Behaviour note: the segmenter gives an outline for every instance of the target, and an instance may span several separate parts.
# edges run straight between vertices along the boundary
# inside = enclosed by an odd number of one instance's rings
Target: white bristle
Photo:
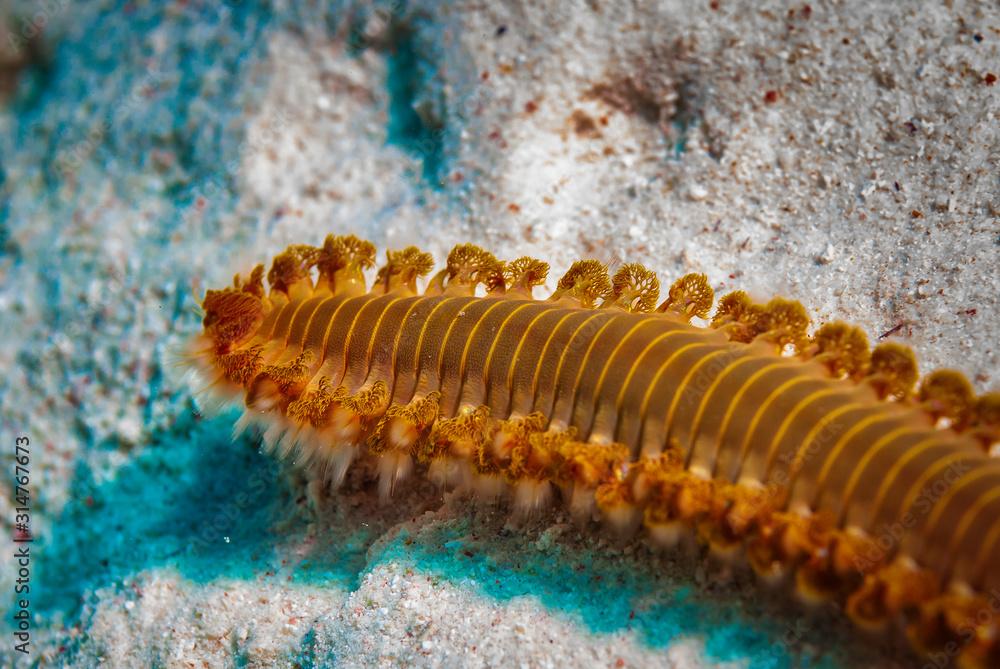
[[[688,469],[689,473],[701,480],[711,480],[712,476],[711,471],[703,465],[699,464],[693,464]]]
[[[647,530],[651,540],[656,545],[665,549],[672,549],[677,547],[681,542],[691,536],[691,530],[685,525],[679,521],[675,521],[664,523],[658,523],[647,526]]]
[[[247,393],[247,405],[263,414],[271,411],[278,407],[282,399],[281,392],[273,382],[268,381],[258,385]]]
[[[245,409],[233,426],[231,437],[235,442],[245,432],[252,427],[257,425],[257,418],[254,412],[249,409]]]
[[[634,480],[631,491],[634,499],[641,503],[646,500],[653,489],[653,485],[649,476],[644,474],[639,474]]]
[[[473,473],[471,464],[466,458],[446,457],[433,459],[428,470],[428,477],[436,486],[449,490],[455,489],[462,490],[467,490],[472,487]]]
[[[620,538],[626,538],[632,536],[637,529],[641,520],[640,511],[633,506],[628,504],[621,504],[608,509],[602,510],[602,517],[607,526]]]
[[[647,458],[654,458],[659,456],[662,452],[662,445],[658,443],[651,443],[644,443],[640,452],[640,457]]]
[[[494,502],[504,495],[508,489],[508,485],[502,477],[497,475],[491,475],[482,474],[475,475],[471,484],[477,498],[485,502]]]
[[[276,451],[279,441],[286,431],[286,427],[277,420],[272,420],[262,435],[262,440],[266,449],[270,451]]]
[[[332,437],[337,441],[356,441],[360,435],[360,425],[357,419],[359,415],[352,410],[342,407],[337,407],[334,410],[330,420],[330,428]]]
[[[514,514],[519,517],[530,517],[545,509],[551,501],[552,493],[552,487],[550,482],[527,479],[514,483]]]
[[[407,478],[413,469],[413,462],[410,455],[396,451],[390,451],[380,457],[378,462],[379,488],[380,500],[384,503],[390,499],[397,484]]]
[[[389,425],[388,438],[389,443],[396,448],[402,450],[408,449],[415,442],[415,435],[412,427],[407,422],[396,419],[392,419]]]
[[[313,461],[316,441],[315,438],[315,431],[308,426],[300,426],[293,423],[286,432],[282,442],[282,446],[289,454],[293,455],[295,463],[302,466],[307,466]]]
[[[440,488],[446,488],[450,477],[451,477],[450,471],[454,465],[451,458],[444,457],[434,459],[429,466],[427,475],[429,480],[436,486]]]
[[[295,449],[296,443],[294,436],[294,429],[286,424],[282,424],[282,430],[275,444],[279,457],[283,459],[291,459],[293,453]]]
[[[229,388],[230,384],[220,375],[194,392],[193,396],[201,414],[208,416],[216,416],[232,406],[241,404],[242,396],[238,393]]]
[[[176,370],[181,373],[176,376],[172,372],[168,378],[191,378],[192,372],[207,377],[215,372],[214,365],[215,357],[214,346],[210,340],[202,334],[177,344],[169,345],[166,349],[165,354],[168,370]]]
[[[587,522],[593,518],[595,507],[595,489],[577,484],[572,486],[572,490],[569,494],[569,506],[571,514],[576,521],[580,522]]]
[[[322,507],[323,502],[326,498],[326,489],[325,482],[321,479],[315,478],[309,481],[306,490],[307,499],[309,506],[314,512],[318,512]]]
[[[352,444],[345,443],[325,448],[325,478],[329,481],[332,488],[336,489],[341,486],[357,452],[357,447]]]

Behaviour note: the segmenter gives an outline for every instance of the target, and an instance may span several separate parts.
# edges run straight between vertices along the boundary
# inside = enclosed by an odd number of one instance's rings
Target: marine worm
[[[322,247],[294,245],[275,258],[266,278],[261,264],[223,290],[209,290],[202,301],[204,331],[191,344],[189,359],[212,392],[245,406],[236,430],[258,423],[266,446],[305,465],[336,487],[357,458],[374,460],[383,498],[414,471],[488,499],[508,498],[516,513],[528,514],[560,497],[582,521],[599,520],[619,535],[644,530],[653,544],[668,549],[681,541],[699,541],[723,559],[743,559],[766,581],[788,580],[805,601],[835,600],[862,629],[885,630],[901,625],[918,653],[949,653],[961,667],[1000,667],[1000,392],[977,396],[961,373],[940,369],[919,380],[911,350],[890,341],[871,349],[863,330],[837,321],[814,329],[802,304],[778,297],[760,305],[738,290],[717,303],[705,275],[690,274],[675,281],[661,304],[657,275],[638,264],[623,264],[613,276],[596,259],[575,262],[545,301],[532,298],[532,290],[546,281],[549,265],[527,256],[505,263],[472,244],[457,245],[421,294],[416,281],[432,271],[432,257],[414,247],[389,253],[369,290],[363,272],[375,265],[375,247],[353,236],[328,236]]]

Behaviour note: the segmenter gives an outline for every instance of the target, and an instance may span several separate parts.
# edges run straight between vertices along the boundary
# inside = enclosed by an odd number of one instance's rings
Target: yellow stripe
[[[942,457],[920,475],[916,481],[908,488],[901,511],[904,516],[909,512],[915,502],[917,497],[922,491],[928,481],[937,476],[940,471],[945,468],[950,466],[963,458],[968,458],[969,453],[953,453]]]
[[[309,333],[309,329],[318,312],[332,297],[330,297],[320,301],[310,315],[303,329],[303,333],[301,345],[304,346]],[[290,321],[289,334],[291,331],[291,324],[294,323],[294,316],[291,322]]]
[[[591,353],[602,333],[611,325],[627,314],[615,314],[610,317],[599,329],[596,334],[592,337],[586,351],[583,355],[573,382],[569,389],[570,403],[568,414],[568,419],[571,423],[576,405],[580,382],[583,372],[587,367],[588,360]],[[555,411],[555,407],[558,403],[559,389],[559,382],[562,359],[555,378],[557,384],[554,394],[553,412]]]
[[[695,342],[683,346],[673,353],[661,364],[649,386],[644,394],[640,409],[640,431],[638,437],[638,444],[641,449],[643,443],[648,405],[652,395],[653,390],[657,387],[660,378],[666,369],[680,356],[687,351],[697,347],[705,347],[712,348],[718,344],[710,342]]]
[[[692,377],[699,368],[710,360],[720,355],[731,353],[733,349],[725,347],[718,350],[710,352],[695,363],[688,371],[680,382],[672,400],[663,424],[666,438],[665,443],[669,444],[672,430],[673,417],[681,397]],[[682,449],[685,446],[680,445]]]
[[[934,531],[950,501],[957,495],[959,491],[978,480],[990,474],[997,474],[996,470],[990,467],[986,463],[975,471],[955,482],[941,498],[937,501],[925,527],[923,534],[925,540],[934,535]]]
[[[366,355],[366,372],[363,378],[366,380],[371,371],[371,366],[374,346],[379,329],[386,314],[396,303],[409,298],[407,297],[397,297],[389,302],[382,311],[372,329],[368,349]],[[363,380],[362,385],[365,384]]]
[[[496,308],[502,305],[511,305],[510,301],[499,298],[496,303],[490,306],[480,317],[470,332],[465,344],[463,351],[459,369],[462,389],[458,395],[460,403],[466,389],[465,387],[468,370],[466,368],[466,364],[469,351],[475,341],[477,332],[492,311]],[[485,367],[483,371],[483,376],[485,376]],[[496,342],[496,339],[494,339],[493,346]]]
[[[786,359],[776,358],[772,363],[755,372],[743,385],[730,403],[723,420],[720,432],[720,442],[725,435],[732,416],[736,408],[742,401],[743,397],[756,382],[766,374],[777,369],[780,370],[789,367]],[[733,479],[738,479],[750,448],[749,441],[760,419],[760,412],[759,407],[748,428],[745,432],[738,451],[738,465]],[[718,459],[718,452],[715,458]]]
[[[522,336],[519,340],[507,374],[507,385],[510,395],[508,399],[508,407],[512,407],[513,395],[513,381],[514,375],[521,352],[527,340],[528,341],[531,330],[539,319],[552,312],[550,309],[541,312],[531,321]],[[565,315],[557,324],[557,326],[553,331],[558,328],[558,323],[565,319]]]
[[[537,304],[533,302],[527,302],[517,307],[503,320],[494,337],[484,365],[483,379],[484,387],[484,400],[488,405],[490,381],[488,377],[490,367],[493,355],[498,342],[502,340],[503,336],[503,332],[512,318],[523,309]]]
[[[619,439],[620,427],[618,417],[622,411],[622,405],[629,386],[636,371],[640,366],[645,356],[660,342],[675,335],[682,334],[702,334],[695,332],[690,332],[681,328],[661,334],[646,346],[631,366],[625,381],[616,399],[615,406],[615,413],[616,417],[615,428],[612,432],[615,439]],[[641,413],[639,417],[641,422],[643,417]]]
[[[441,385],[441,381],[444,377],[444,355],[448,348],[448,341],[451,337],[452,330],[464,317],[456,314],[448,325],[448,328],[441,339],[441,346],[438,351],[438,361],[436,373],[439,387]],[[496,305],[494,303],[484,314],[484,315],[489,313]],[[417,374],[417,379],[420,378],[419,368]],[[475,302],[469,302],[470,307]],[[468,338],[465,345],[468,346]],[[463,310],[459,310],[460,315]],[[459,379],[463,378],[460,375]]]
[[[440,344],[437,366],[437,378],[442,380],[444,373],[444,359],[450,337],[454,328],[464,316],[460,316],[456,315],[451,321]],[[484,316],[496,305],[492,305],[484,314]],[[471,338],[470,336],[466,341],[466,347]]]
[[[344,339],[344,357],[339,379],[335,385],[339,385],[344,381],[348,367],[348,359],[347,361],[348,348],[355,326],[365,306],[371,303],[372,300],[378,298],[370,294],[364,294],[355,299],[368,298],[361,307],[356,309],[352,320],[346,331]]]
[[[594,406],[594,411],[591,417],[590,425],[587,431],[587,435],[589,435],[596,418],[597,402],[597,398],[601,397],[601,391],[606,380],[606,376],[612,362],[621,348],[631,336],[645,325],[650,324],[654,324],[658,322],[652,318],[648,318],[639,320],[618,343],[613,350],[611,354],[605,362],[595,387]]]
[[[797,376],[784,382],[771,392],[757,410],[741,445],[741,457],[740,468],[737,474],[737,479],[743,469],[751,448],[750,439],[756,432],[758,425],[773,402],[785,394],[788,389],[805,382],[811,382],[816,380],[806,376]],[[768,464],[774,450],[775,441],[773,436],[767,447],[767,457],[763,474],[765,478],[769,472]],[[744,443],[747,447],[744,451],[743,447]]]
[[[414,309],[421,303],[421,299],[416,299],[409,307],[400,321],[398,329],[395,335],[391,349],[391,358],[389,370],[393,378],[391,388],[390,386],[388,397],[392,398],[396,383],[395,380],[397,369],[397,359],[400,339],[405,329],[405,324],[410,317]]]
[[[739,357],[728,365],[724,369],[713,382],[702,398],[692,426],[692,445],[696,444],[699,433],[704,412],[707,407],[709,398],[713,395],[717,387],[730,373],[747,362],[757,361],[761,359],[748,351],[743,351],[739,349],[730,349],[734,352],[746,352],[747,356]],[[724,420],[721,426],[721,430],[716,433],[715,446],[715,452],[712,457],[712,471],[714,476],[716,463],[725,429],[736,402],[730,402],[724,415]],[[737,392],[737,397],[747,387],[742,385]],[[689,459],[693,458],[694,447],[692,451]]]
[[[851,403],[836,407],[820,419],[808,433],[797,451],[790,468],[789,483],[789,501],[799,474],[805,463],[805,454],[810,448],[820,430],[825,429],[827,423],[842,414],[861,409],[868,409],[872,408],[872,403]]]
[[[547,339],[541,355],[536,363],[532,386],[533,394],[532,407],[537,410],[538,399],[538,377],[541,364],[545,360],[545,356],[554,336],[558,331],[563,322],[572,315],[580,311],[571,311],[561,320],[552,331]],[[596,312],[583,321],[574,329],[561,354],[559,362],[553,382],[553,404],[556,396],[556,386],[558,382],[558,374],[561,368],[565,355],[577,333],[592,320],[601,314]],[[551,405],[548,412],[544,412],[548,420],[551,413]]]
[[[957,549],[961,544],[961,540],[969,529],[978,514],[995,500],[1000,499],[1000,486],[989,491],[984,495],[976,500],[972,506],[965,510],[955,532],[950,535],[947,549],[944,554],[946,558],[946,565],[945,573],[950,575],[954,567],[955,561],[958,554]]]
[[[538,403],[538,376],[542,363],[545,359],[545,354],[549,352],[549,346],[562,324],[566,322],[566,319],[576,313],[581,313],[576,311],[570,311],[563,316],[549,332],[549,336],[545,338],[545,344],[542,348],[542,353],[535,362],[535,370],[531,375],[531,405],[533,410]],[[513,383],[511,386],[513,390]]]
[[[881,507],[888,493],[902,469],[916,457],[935,445],[942,445],[939,435],[935,434],[919,443],[907,451],[900,459],[896,461],[882,480],[872,505],[872,518],[877,519],[881,513]],[[968,454],[957,454],[966,458]]]
[[[420,381],[425,372],[423,344],[427,334],[426,330],[433,320],[437,309],[436,307],[428,317],[422,330],[415,353],[415,360],[414,379],[416,383],[415,392],[420,390]],[[476,303],[477,299],[467,295],[458,295],[445,301],[463,301],[458,305],[458,312],[449,311],[442,316],[449,320],[447,334],[459,319],[458,314],[463,312],[472,305]],[[440,369],[441,352],[444,348],[444,341],[436,342],[432,340],[429,343],[429,355],[433,356],[433,346],[439,346],[438,365],[427,364],[435,375]],[[440,377],[438,377],[438,388],[428,388],[428,392],[434,389],[440,390]],[[487,309],[486,314],[498,305],[494,304]]]
[[[337,299],[333,296],[332,296],[325,299],[318,304],[316,308],[310,316],[309,320],[304,328],[303,345],[308,337],[309,331],[313,321],[322,308],[331,300]],[[321,346],[319,350],[320,350],[319,362],[321,363],[325,358],[325,346]]]
[[[291,316],[285,324],[286,330],[280,337],[283,346],[287,346],[291,328],[297,314],[309,300],[302,300],[294,304],[295,308]],[[272,339],[277,340],[278,338],[276,332],[272,332]],[[285,307],[293,305],[293,303],[290,303]],[[276,324],[281,321],[280,316]]]
[[[843,435],[839,438],[834,447],[827,456],[816,482],[816,489],[813,499],[813,506],[817,504],[824,494],[827,483],[827,478],[842,453],[853,437],[868,427],[889,420],[897,420],[899,415],[890,415],[882,413],[877,413],[874,415],[868,416],[857,422]]]
[[[466,298],[462,297],[446,297],[439,302],[434,307],[424,320],[414,351],[413,380],[415,390],[417,381],[419,377],[420,361],[420,353],[424,337],[426,330],[434,315],[445,303]],[[396,366],[394,352],[393,377],[393,384],[389,394],[390,400],[395,396],[395,391],[398,384],[399,370]],[[398,351],[399,337],[404,329],[405,319],[397,336],[394,351]]]
[[[326,353],[328,344],[328,339],[334,323],[341,310],[345,307],[347,303],[356,298],[348,298],[343,300],[328,320],[327,326],[325,330],[321,348],[323,352],[323,357],[325,362]]]
[[[800,412],[817,399],[844,393],[844,388],[835,386],[826,388],[811,393],[798,402],[789,414],[782,422],[774,438],[770,444],[768,450],[768,455],[765,467],[765,476],[769,476],[774,460],[777,455],[777,448],[781,443],[788,429]]]
[[[898,436],[910,434],[921,434],[924,430],[904,426],[894,429],[882,437],[866,450],[865,454],[856,465],[841,496],[841,511],[838,517],[838,526],[843,526],[852,497],[863,472],[867,466],[882,449],[895,441]]]
[[[991,566],[988,563],[990,555],[990,550],[1000,539],[1000,522],[996,522],[988,533],[984,542],[980,544],[973,570],[975,580],[980,580],[980,574],[985,574],[987,568]]]

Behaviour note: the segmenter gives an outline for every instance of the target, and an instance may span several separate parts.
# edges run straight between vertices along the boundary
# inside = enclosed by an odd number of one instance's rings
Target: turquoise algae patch
[[[370,557],[369,570],[384,562],[396,562],[430,578],[470,586],[476,593],[502,601],[525,597],[538,600],[546,609],[562,614],[596,634],[632,632],[642,644],[663,649],[684,638],[703,638],[707,657],[716,662],[741,661],[756,669],[776,669],[790,667],[836,667],[833,659],[790,651],[798,638],[789,639],[789,622],[751,620],[737,605],[704,595],[688,586],[642,568],[641,559],[614,559],[596,549],[569,547],[545,532],[538,538],[505,528],[493,534],[488,524],[467,516],[422,527],[413,532],[402,531]]]
[[[76,613],[83,595],[146,569],[163,567],[174,568],[191,581],[206,582],[220,577],[251,578],[269,564],[277,540],[270,528],[277,517],[284,517],[295,504],[275,462],[246,439],[230,441],[228,430],[230,415],[207,422],[193,419],[170,434],[157,435],[136,458],[118,470],[111,479],[98,483],[85,463],[79,463],[71,501],[60,514],[39,548],[40,585],[36,599],[39,612]]]

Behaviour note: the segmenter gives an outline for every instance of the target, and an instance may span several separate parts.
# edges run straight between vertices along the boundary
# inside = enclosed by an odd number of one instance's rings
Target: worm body
[[[600,519],[619,534],[642,529],[661,547],[697,539],[723,558],[743,557],[764,580],[790,579],[806,600],[836,599],[862,628],[884,629],[901,620],[917,650],[930,654],[959,642],[958,664],[973,667],[1000,666],[1000,460],[990,455],[1000,432],[1000,395],[977,396],[960,373],[942,369],[919,380],[911,351],[894,343],[870,349],[860,329],[832,322],[808,334],[809,318],[800,304],[779,298],[757,305],[740,291],[721,298],[707,328],[690,323],[710,314],[714,296],[703,275],[687,275],[673,284],[664,303],[657,305],[659,284],[652,271],[627,263],[612,278],[597,260],[573,264],[548,300],[533,300],[531,289],[545,281],[548,266],[528,257],[505,263],[473,245],[458,245],[421,295],[415,280],[431,271],[431,258],[414,247],[390,254],[369,291],[362,272],[374,264],[374,247],[361,239],[330,236],[321,248],[293,246],[273,260],[265,295],[263,266],[224,290],[207,292],[203,331],[192,356],[215,390],[246,404],[239,428],[254,422],[263,428],[265,443],[339,485],[351,463],[360,457],[376,459],[381,495],[389,497],[398,481],[419,469],[446,486],[464,487],[485,498],[509,497],[518,513],[527,513],[560,496],[581,520]]]

